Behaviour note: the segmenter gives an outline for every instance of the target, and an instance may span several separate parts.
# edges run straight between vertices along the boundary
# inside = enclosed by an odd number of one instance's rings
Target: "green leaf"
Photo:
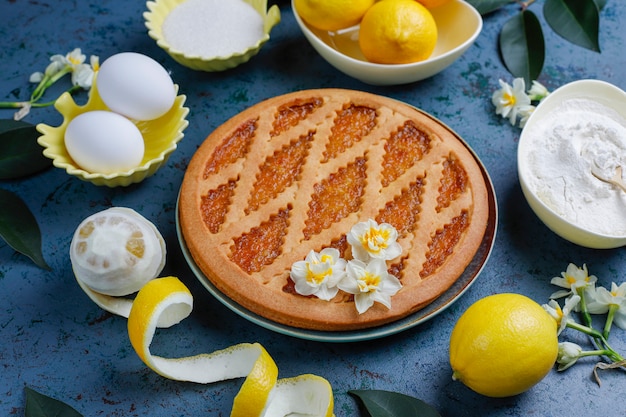
[[[593,0],[546,0],[544,4],[543,12],[547,23],[556,33],[568,41],[577,45],[593,51],[600,52],[600,48],[598,39],[599,33],[599,5]]]
[[[607,0],[595,0],[595,2],[599,10],[602,10],[606,4]]]
[[[30,388],[26,387],[26,398],[25,417],[84,417],[80,413],[70,406],[60,401],[42,394]]]
[[[467,0],[467,2],[475,8],[481,15],[485,15],[494,11],[502,7],[507,4],[511,3],[515,0]]]
[[[499,38],[499,47],[503,62],[511,74],[516,77],[520,77],[524,78],[526,85],[530,86],[532,80],[536,80],[541,72],[543,67],[545,56],[545,44],[542,29],[539,21],[534,13],[528,10],[525,10],[509,20],[503,26]]]
[[[52,161],[44,156],[42,147],[37,143],[37,139],[40,135],[37,131],[35,126],[24,122],[11,120],[0,120],[0,179],[13,179],[33,174],[51,166]]]
[[[13,249],[27,256],[38,266],[43,269],[50,270],[42,254],[41,244],[42,242],[40,229],[34,216],[27,206],[19,196],[7,190],[0,189],[0,224],[0,237],[4,239]]]
[[[439,413],[431,406],[419,399],[406,395],[400,393],[380,390],[352,390],[347,392],[358,397],[363,403],[371,417],[441,417]]]

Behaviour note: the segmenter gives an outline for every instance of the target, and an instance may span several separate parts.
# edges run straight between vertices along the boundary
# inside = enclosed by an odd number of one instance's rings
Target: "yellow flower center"
[[[566,282],[571,285],[572,283],[573,285],[576,281],[577,280],[573,277],[569,275],[566,275]]]
[[[380,229],[370,228],[367,233],[364,234],[361,240],[362,245],[367,251],[377,253],[384,249],[388,246],[387,242],[388,242],[390,232],[386,229]]]
[[[78,65],[82,63],[79,58],[73,56],[69,56],[68,59],[73,65]]]
[[[503,95],[504,101],[506,102],[506,106],[514,106],[516,102],[516,98],[515,95],[506,93],[504,94]]]
[[[361,292],[369,292],[377,289],[380,284],[381,280],[380,276],[376,275],[366,272],[365,276],[359,281],[359,288]]]
[[[558,316],[557,323],[558,324],[560,325],[563,319],[564,315],[562,310],[559,306],[556,310],[557,316]]]
[[[332,275],[332,268],[328,268],[324,270],[321,272],[313,272],[309,266],[307,269],[306,281],[310,283],[321,284],[327,276]]]

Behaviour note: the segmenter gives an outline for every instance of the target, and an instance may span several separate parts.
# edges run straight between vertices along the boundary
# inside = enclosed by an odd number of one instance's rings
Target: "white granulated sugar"
[[[171,48],[192,56],[199,56],[204,58],[217,57],[226,57],[238,52],[242,52],[255,45],[264,37],[264,24],[262,16],[249,4],[241,0],[187,0],[171,11],[165,19],[162,28],[164,38]]]
[[[587,99],[571,99],[566,101],[535,125],[527,133],[530,140],[526,157],[529,162],[530,178],[529,186],[544,203],[571,222],[589,231],[612,236],[626,236],[626,194],[616,187],[599,180],[590,173],[594,164],[602,175],[608,178],[612,177],[617,166],[621,165],[626,171],[626,120],[613,110],[595,101]]]

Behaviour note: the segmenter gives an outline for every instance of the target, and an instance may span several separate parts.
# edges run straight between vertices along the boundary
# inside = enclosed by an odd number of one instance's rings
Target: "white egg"
[[[163,66],[148,56],[139,53],[129,52],[123,52],[112,56],[105,60],[101,65],[97,75],[96,85],[100,96],[110,110],[136,120],[150,120],[158,118],[167,112],[173,105],[176,95],[176,89],[170,76]]]
[[[108,111],[98,110],[83,113],[77,116],[68,124],[65,134],[65,145],[69,154],[76,164],[86,171],[93,173],[99,173],[106,174],[127,171],[140,165],[145,151],[144,141],[140,130],[129,120],[119,114]]]

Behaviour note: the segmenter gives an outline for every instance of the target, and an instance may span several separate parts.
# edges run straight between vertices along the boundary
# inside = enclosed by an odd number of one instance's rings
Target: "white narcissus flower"
[[[77,86],[88,91],[91,87],[93,82],[94,74],[99,68],[99,58],[96,56],[91,56],[89,65],[85,63],[86,56],[82,53],[80,48],[76,48],[65,55],[57,54],[50,56],[50,62],[44,72],[35,72],[30,75],[29,82],[37,84],[28,101],[16,102],[4,102],[0,103],[0,108],[16,108],[20,109],[14,115],[14,120],[19,120],[26,116],[33,107],[44,107],[53,104],[56,100],[45,103],[38,103],[48,88],[68,73],[71,73],[72,89],[68,90],[71,93],[75,91]]]
[[[348,262],[346,269],[346,275],[337,285],[341,290],[354,295],[355,303],[358,312],[361,314],[367,311],[375,302],[378,302],[391,309],[391,297],[401,289],[402,285],[396,277],[388,273],[386,262],[381,259],[372,259],[368,264],[356,259]]]
[[[54,77],[60,78],[71,70],[71,66],[66,56],[58,54],[54,54],[50,59],[50,64],[46,67],[45,72],[38,72],[32,73],[29,79],[29,82],[34,83],[41,83],[45,81],[47,82],[54,83],[49,81]]]
[[[528,120],[533,113],[535,111],[536,107],[532,105],[527,105],[525,106],[521,106],[519,109],[519,114],[520,118],[519,125],[520,128],[524,128]]]
[[[80,64],[74,68],[73,73],[72,71],[71,81],[74,86],[80,86],[81,88],[88,89],[90,88],[93,80],[94,73],[90,65],[86,64]]]
[[[530,89],[527,91],[528,95],[531,100],[539,101],[548,96],[549,92],[545,86],[544,86],[540,83],[536,81],[532,81],[532,85]]]
[[[562,331],[566,328],[569,316],[579,303],[581,298],[577,295],[574,295],[568,299],[562,310],[558,303],[554,300],[550,300],[548,304],[544,304],[542,307],[557,321],[558,328],[557,335],[560,335]]]
[[[91,88],[95,72],[99,70],[99,57],[92,55],[89,64],[85,63],[86,56],[82,54],[80,49],[77,48],[69,54],[68,53],[67,59],[71,66],[72,70],[72,74],[71,81],[74,86],[78,86],[87,90]]]
[[[344,277],[345,273],[346,261],[340,257],[339,250],[332,248],[325,248],[319,254],[312,250],[306,257],[304,261],[295,262],[292,266],[290,273],[290,277],[294,281],[296,292],[304,296],[314,295],[323,300],[331,300],[338,292],[337,283]]]
[[[582,353],[582,348],[578,345],[574,343],[570,342],[559,342],[558,349],[557,362],[559,365],[557,369],[560,371],[567,369],[576,363],[576,362],[580,357]]]
[[[615,310],[613,318],[613,322],[622,329],[626,329],[626,281],[618,286],[618,285],[612,282],[610,291],[603,287],[598,287],[589,293],[589,301],[587,305],[590,313],[597,314],[603,314],[608,312],[611,307]]]
[[[66,58],[67,63],[74,68],[79,65],[84,63],[86,59],[86,57],[82,52],[80,48],[75,48],[75,49],[67,54],[65,58]]]
[[[525,83],[523,78],[514,78],[512,86],[504,81],[500,79],[499,82],[501,88],[495,91],[492,96],[492,102],[496,109],[496,114],[500,115],[504,118],[508,118],[511,125],[515,125],[521,109],[524,109],[531,104],[531,100],[525,91]]]
[[[57,54],[51,56],[50,63],[46,68],[45,73],[37,72],[31,74],[29,81],[33,83],[38,83],[45,79],[57,79],[69,72],[72,72],[71,80],[72,84],[88,90],[92,84],[94,74],[99,68],[99,57],[91,55],[89,64],[85,63],[86,57],[82,52],[80,48],[77,48],[65,55]]]
[[[48,77],[52,77],[62,71],[72,67],[71,63],[67,57],[70,54],[64,55],[56,54],[50,57],[50,64],[46,67],[44,75]]]
[[[561,277],[555,277],[551,279],[551,284],[553,284],[566,289],[567,290],[560,290],[554,293],[549,297],[552,299],[564,297],[572,294],[576,294],[578,289],[592,289],[597,281],[597,277],[593,275],[588,274],[587,266],[585,264],[580,268],[571,262],[568,266],[566,271],[561,273]]]
[[[372,259],[392,260],[399,256],[403,250],[397,241],[398,235],[397,230],[389,224],[385,223],[378,224],[375,220],[369,219],[368,221],[358,223],[352,227],[347,236],[347,240],[350,244],[352,248],[352,254],[354,258],[366,262]]]

